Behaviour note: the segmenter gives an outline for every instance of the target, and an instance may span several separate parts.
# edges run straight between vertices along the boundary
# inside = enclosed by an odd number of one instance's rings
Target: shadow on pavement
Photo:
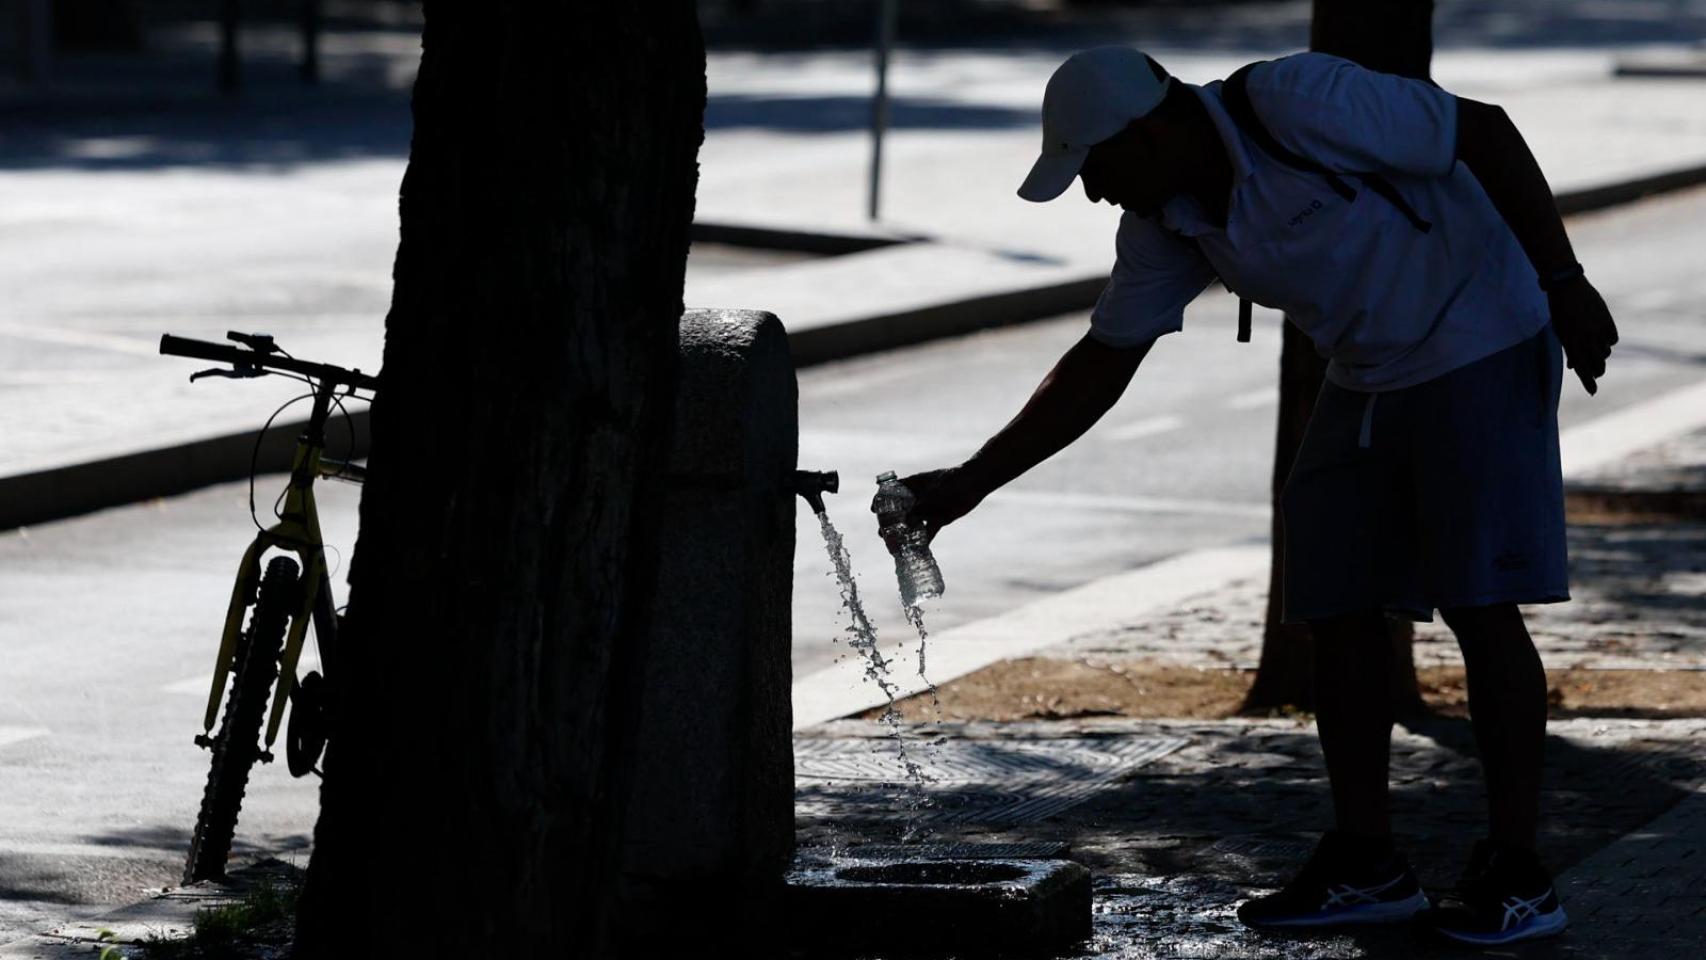
[[[975,46],[987,49],[1068,51],[1102,43],[1133,42],[1152,48],[1198,52],[1302,49],[1307,43],[1310,4],[1301,0],[1149,0],[1143,3],[1114,0],[942,0],[929,4],[900,4],[898,36],[903,45],[928,49]],[[1435,46],[1478,47],[1515,50],[1554,47],[1595,48],[1692,42],[1706,36],[1706,3],[1701,0],[1656,0],[1646,3],[1606,3],[1599,0],[1445,0],[1435,5]],[[804,0],[754,3],[751,14],[737,14],[730,0],[702,0],[701,8],[708,44],[720,48],[767,50],[869,47],[875,31],[872,0]]]
[[[189,828],[176,826],[154,825],[102,832],[88,835],[82,838],[82,842],[101,847],[132,848],[172,852],[175,856],[182,856],[189,846],[191,835]]]
[[[0,901],[38,902],[72,906],[95,902],[66,887],[60,872],[42,867],[19,858],[0,854],[0,895]]]
[[[806,97],[727,95],[711,95],[706,106],[705,125],[707,129],[757,128],[797,133],[821,133],[869,130],[871,122],[871,99],[864,96],[818,96]],[[897,97],[890,99],[889,128],[956,130],[1028,127],[1036,122],[1036,110],[918,98]]]
[[[0,170],[69,169],[92,171],[132,171],[176,167],[282,168],[306,163],[377,158],[403,159],[407,154],[412,126],[406,94],[369,93],[229,102],[207,98],[145,107],[84,105],[60,106],[44,117],[31,110],[0,118],[9,127],[0,148]]]
[[[294,80],[295,37],[287,23],[254,23],[241,95],[223,99],[212,89],[212,20],[155,24],[161,39],[130,55],[68,56],[57,63],[55,84],[41,91],[12,87],[0,94],[0,121],[8,130],[0,145],[0,171],[57,168],[122,171],[186,166],[283,168],[302,163],[406,156],[411,128],[407,89],[418,47],[400,41],[416,29],[410,24],[334,19],[326,30],[327,77],[319,87],[303,87]],[[1217,2],[1069,3],[1058,0],[947,0],[929,4],[901,4],[900,44],[923,58],[936,52],[1059,53],[1104,43],[1136,42],[1160,51],[1274,53],[1306,46],[1310,5],[1302,0],[1221,0]],[[1436,48],[1596,48],[1706,40],[1706,0],[1658,0],[1610,5],[1596,0],[1489,0],[1438,4],[1435,20]],[[825,48],[867,49],[872,41],[871,0],[765,0],[748,4],[705,0],[700,4],[711,49],[801,50]],[[706,123],[711,130],[753,128],[800,133],[863,130],[869,123],[869,99],[860,94],[796,97],[777,92],[711,96]],[[971,130],[1022,127],[1034,122],[1035,109],[901,96],[893,102],[892,125],[907,129]]]

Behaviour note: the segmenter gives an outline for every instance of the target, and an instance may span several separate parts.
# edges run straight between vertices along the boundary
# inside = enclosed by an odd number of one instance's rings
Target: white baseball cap
[[[1132,120],[1145,116],[1165,97],[1171,78],[1158,77],[1145,53],[1129,47],[1108,46],[1082,51],[1071,56],[1053,73],[1046,87],[1042,108],[1043,143],[1040,156],[1018,191],[1020,198],[1038,203],[1053,199],[1065,191],[1078,174],[1091,147],[1118,134]]]

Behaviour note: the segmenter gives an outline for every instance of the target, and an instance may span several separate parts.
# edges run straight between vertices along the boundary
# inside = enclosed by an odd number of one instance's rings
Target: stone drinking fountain
[[[823,495],[838,490],[837,474],[798,471],[797,385],[786,333],[775,315],[758,311],[690,310],[682,317],[676,418],[668,491],[660,505],[669,533],[660,556],[662,586],[653,619],[634,774],[622,837],[623,869],[611,887],[621,906],[623,955],[646,956],[673,946],[689,946],[699,955],[763,956],[857,954],[986,955],[1047,951],[1085,938],[1090,927],[1090,879],[1083,867],[1063,860],[848,859],[808,850],[795,857],[791,654],[796,495],[822,514]]]

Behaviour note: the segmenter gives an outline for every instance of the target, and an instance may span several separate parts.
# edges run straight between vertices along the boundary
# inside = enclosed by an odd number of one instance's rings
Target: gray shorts
[[[1557,421],[1562,362],[1560,346],[1549,325],[1530,340],[1416,386],[1374,395],[1325,384],[1282,497],[1285,546],[1284,619],[1297,622],[1381,609],[1429,621],[1434,610],[1505,603],[1544,603],[1568,600],[1567,554]]]

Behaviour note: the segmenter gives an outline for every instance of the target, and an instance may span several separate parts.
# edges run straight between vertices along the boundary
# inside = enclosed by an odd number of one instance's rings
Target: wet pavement
[[[1433,943],[1406,927],[1321,936],[1276,936],[1244,930],[1233,915],[1239,901],[1280,885],[1301,863],[1330,817],[1329,796],[1311,723],[1289,720],[1194,722],[1094,720],[1002,724],[952,723],[913,725],[913,736],[949,743],[954,754],[1046,748],[1063,779],[1082,772],[1076,752],[1120,753],[1127,743],[1182,742],[1166,754],[1132,762],[1117,777],[1100,777],[1076,804],[1027,822],[1003,822],[996,803],[987,817],[933,817],[936,809],[965,810],[979,793],[1020,800],[1025,781],[994,775],[972,784],[959,763],[923,764],[953,781],[931,788],[939,806],[923,808],[931,845],[1061,844],[1095,876],[1094,933],[1088,944],[1062,957],[1181,958],[1423,957],[1465,955],[1465,950]],[[1615,948],[1623,925],[1637,926],[1653,939],[1706,946],[1706,918],[1685,891],[1706,882],[1706,860],[1700,859],[1706,780],[1706,722],[1574,719],[1550,725],[1540,853],[1555,874],[1576,924],[1562,939],[1500,954],[1510,956],[1650,956]],[[1454,882],[1484,821],[1471,736],[1466,721],[1433,718],[1396,731],[1392,758],[1395,833],[1428,890],[1439,891]],[[849,818],[844,805],[831,815],[807,803],[798,824],[802,857],[893,855],[904,816]],[[822,751],[821,741],[864,741],[873,754],[890,748],[875,722],[838,721],[796,738],[803,750]],[[868,780],[847,780],[839,785],[851,804],[878,802],[884,788]],[[817,802],[833,784],[801,782],[801,795]]]

